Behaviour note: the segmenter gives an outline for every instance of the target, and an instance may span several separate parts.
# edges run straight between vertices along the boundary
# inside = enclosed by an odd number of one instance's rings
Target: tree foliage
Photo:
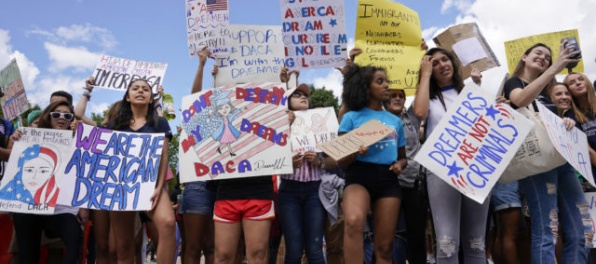
[[[334,96],[333,91],[331,90],[326,90],[325,87],[319,88],[315,88],[311,85],[310,103],[311,107],[319,106],[326,107],[333,107],[335,110],[337,114],[339,110],[339,105],[338,98]]]

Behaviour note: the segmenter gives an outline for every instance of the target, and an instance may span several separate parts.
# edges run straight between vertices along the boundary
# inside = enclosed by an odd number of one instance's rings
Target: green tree
[[[314,106],[321,105],[324,107],[333,107],[335,110],[337,114],[339,110],[339,107],[338,98],[334,96],[333,91],[331,90],[326,90],[325,87],[319,88],[315,88],[311,85],[310,103],[311,107]]]

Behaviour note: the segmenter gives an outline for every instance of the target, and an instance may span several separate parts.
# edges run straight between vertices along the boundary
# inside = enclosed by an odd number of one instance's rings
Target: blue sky
[[[107,0],[101,1],[73,0],[35,1],[5,1],[0,10],[0,68],[16,56],[20,66],[29,100],[43,106],[47,104],[50,91],[65,90],[72,92],[76,101],[81,97],[83,80],[91,74],[100,54],[104,53],[114,56],[145,61],[169,63],[163,85],[166,91],[172,94],[178,109],[182,97],[189,93],[198,62],[197,58],[189,58],[187,50],[184,1],[167,1]],[[501,62],[505,63],[503,42],[528,35],[575,28],[580,28],[581,47],[595,47],[596,37],[592,30],[596,20],[587,10],[596,10],[596,0],[552,0],[550,5],[538,0],[409,0],[400,2],[419,13],[423,34],[427,40],[453,24],[476,21]],[[229,0],[231,24],[281,25],[280,0]],[[313,83],[318,87],[325,85],[339,95],[341,76],[332,69],[302,71],[300,78],[302,82]],[[119,92],[95,89],[87,113],[100,111],[123,95]],[[354,34],[357,0],[345,0],[345,6],[348,38],[353,39]],[[505,66],[485,72],[485,82],[499,81],[505,70]],[[593,51],[583,49],[587,73],[595,72]],[[205,80],[205,87],[209,87],[212,80]],[[180,122],[178,118],[170,124],[174,126]],[[568,14],[564,19],[557,19],[561,14]],[[205,68],[211,70],[212,61]]]

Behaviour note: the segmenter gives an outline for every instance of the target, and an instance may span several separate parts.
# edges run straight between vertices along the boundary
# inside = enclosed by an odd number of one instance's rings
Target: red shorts
[[[266,220],[273,219],[275,215],[274,211],[273,200],[242,199],[240,200],[220,200],[215,202],[213,220],[218,222],[227,223],[235,223],[239,222],[243,219],[259,221],[260,220]]]

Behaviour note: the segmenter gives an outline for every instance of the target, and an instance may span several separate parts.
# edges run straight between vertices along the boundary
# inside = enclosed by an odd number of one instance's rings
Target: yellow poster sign
[[[554,62],[559,54],[561,39],[569,37],[575,37],[579,45],[580,41],[577,28],[572,30],[562,31],[543,34],[530,36],[505,42],[505,47],[508,69],[509,73],[512,74],[515,68],[525,51],[536,43],[543,43],[551,48],[551,56]],[[584,72],[583,58],[581,59],[576,67],[572,68],[574,72]],[[567,74],[568,70],[565,69],[558,74]]]
[[[355,46],[361,48],[363,52],[355,58],[355,63],[362,65],[373,65],[382,67],[386,69],[390,89],[405,89],[407,95],[414,95],[418,84],[418,75],[421,59],[424,53],[420,48],[421,40],[421,29],[419,17],[416,12],[401,4],[386,0],[359,0],[356,24]]]

